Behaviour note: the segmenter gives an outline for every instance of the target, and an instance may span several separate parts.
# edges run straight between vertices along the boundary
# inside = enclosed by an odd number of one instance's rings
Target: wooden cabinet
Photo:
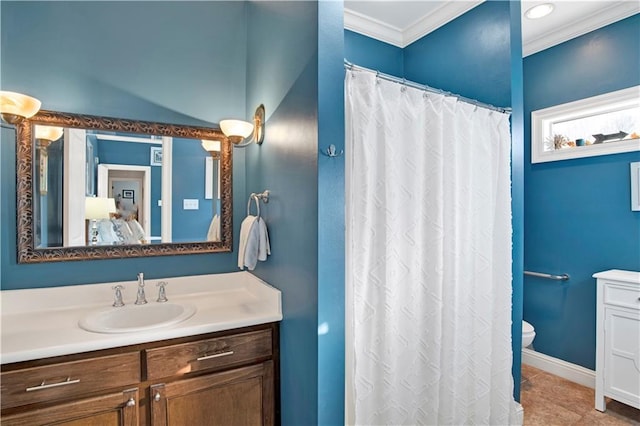
[[[272,425],[277,423],[278,328],[276,323],[202,335],[56,358],[3,365],[1,378],[2,424],[18,425],[62,424],[67,425],[166,425]]]
[[[179,425],[274,425],[273,362],[269,361],[260,364],[168,383],[151,385],[151,425],[156,426]]]
[[[112,393],[92,398],[80,399],[74,402],[60,404],[38,409],[32,409],[19,413],[2,417],[2,424],[9,426],[27,426],[51,424],[71,426],[138,426],[138,389],[134,388],[118,393]]]
[[[606,396],[640,409],[640,273],[628,271],[611,270],[595,274],[597,281],[596,360],[596,379],[595,408],[600,411],[606,411]]]

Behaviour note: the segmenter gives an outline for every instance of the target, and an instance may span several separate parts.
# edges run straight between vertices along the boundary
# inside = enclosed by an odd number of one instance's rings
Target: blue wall
[[[511,65],[510,60],[510,14],[508,1],[486,1],[453,21],[411,44],[404,49],[404,78],[498,106],[510,106]]]
[[[200,141],[174,138],[173,144],[172,203],[172,242],[205,241],[214,212],[213,199],[205,199],[204,187],[205,181],[205,162],[209,154],[202,149]],[[200,207],[196,210],[185,210],[183,206],[183,199],[197,199]],[[235,208],[243,210],[242,203],[238,203]]]
[[[512,109],[511,120],[511,145],[512,217],[512,329],[512,340],[513,358],[512,373],[514,380],[514,398],[520,402],[521,364],[521,358],[523,306],[524,237],[524,195],[525,191],[524,180],[524,100],[522,46],[521,19],[521,2],[510,2],[511,28],[510,41],[511,61],[511,105]]]
[[[344,424],[345,353],[344,349],[345,315],[345,247],[344,156],[331,158],[325,155],[318,155],[318,211],[319,217],[317,228],[319,242],[318,263],[318,348],[318,425],[337,425]],[[343,1],[319,2],[319,58],[318,81],[319,105],[318,109],[319,145],[320,150],[326,150],[329,145],[334,144],[338,152],[344,149],[345,120],[344,115],[344,75],[343,58],[345,47],[343,32]]]
[[[630,211],[630,189],[629,162],[640,161],[639,152],[534,164],[530,164],[530,115],[531,111],[625,88],[640,84],[640,14],[525,58],[524,63],[525,103],[525,186],[525,269],[553,273],[568,273],[572,278],[565,284],[526,276],[524,287],[524,318],[533,324],[536,330],[534,348],[538,351],[591,369],[595,368],[595,320],[596,288],[592,273],[609,269],[640,270],[640,213]]]
[[[398,77],[404,76],[404,49],[397,47],[371,38],[349,30],[344,30],[344,58],[352,63]]]
[[[192,125],[208,125],[223,118],[244,116],[246,109],[246,4],[242,2],[19,2],[1,1],[1,62],[0,77],[3,89],[27,93],[42,100],[44,109]],[[3,129],[0,146],[3,178],[0,184],[2,207],[0,214],[2,234],[1,247],[1,289],[51,286],[110,281],[133,280],[137,272],[144,271],[149,278],[236,271],[235,253],[212,254],[21,265],[16,264],[15,131]],[[233,199],[245,201],[244,151],[234,150]],[[236,239],[245,208],[234,210],[234,233]]]
[[[267,262],[259,262],[254,274],[282,290],[283,318],[281,325],[281,416],[283,425],[312,425],[318,422],[318,342],[317,331],[318,309],[318,173],[317,160],[318,138],[318,5],[314,2],[251,2],[248,7],[247,115],[252,114],[259,103],[265,104],[267,118],[264,144],[246,148],[246,186],[245,201],[251,192],[271,191],[270,201],[260,210],[268,226],[272,253]]]

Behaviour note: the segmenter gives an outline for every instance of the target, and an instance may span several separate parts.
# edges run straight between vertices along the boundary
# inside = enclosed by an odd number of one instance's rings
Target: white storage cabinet
[[[640,272],[617,270],[608,270],[593,275],[597,280],[596,355],[596,379],[595,408],[600,411],[606,411],[605,396],[640,409]]]

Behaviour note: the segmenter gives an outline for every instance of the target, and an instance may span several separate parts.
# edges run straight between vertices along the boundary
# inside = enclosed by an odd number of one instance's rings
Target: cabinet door
[[[102,396],[80,400],[71,403],[61,404],[41,409],[36,409],[22,413],[2,417],[2,426],[22,425],[26,426],[45,425],[88,426],[138,426],[138,388],[116,393],[109,394]]]
[[[607,307],[605,311],[605,354],[604,379],[605,395],[610,396],[619,401],[640,408],[640,315],[628,311],[615,309]]]
[[[222,425],[226,426],[239,425],[260,425],[271,426],[274,422],[274,394],[273,361],[268,361],[260,364],[173,382],[151,386],[151,414],[153,426],[204,425]]]

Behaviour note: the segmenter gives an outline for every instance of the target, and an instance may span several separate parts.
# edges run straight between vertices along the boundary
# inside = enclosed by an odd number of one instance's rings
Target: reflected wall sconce
[[[57,141],[63,134],[63,127],[35,125],[35,137],[39,152],[39,177],[40,195],[46,195],[48,191],[48,147],[53,141]]]
[[[257,108],[254,114],[253,123],[248,122],[241,120],[224,120],[220,121],[220,128],[227,138],[233,143],[235,147],[245,147],[255,142],[257,144],[262,144],[264,137],[264,130],[265,110],[264,105],[260,104]]]
[[[117,212],[114,198],[100,197],[85,197],[85,219],[90,221],[90,232],[91,238],[89,241],[90,245],[97,245],[98,241],[97,239],[98,235],[97,224],[97,220],[109,219],[111,213],[115,213]]]
[[[39,110],[41,106],[41,101],[30,96],[14,92],[6,91],[0,91],[0,116],[4,122],[14,125],[20,122],[22,119],[29,118],[36,114]]]
[[[51,142],[56,141],[62,137],[63,133],[63,127],[48,126],[36,125],[35,128],[35,139],[39,141],[40,148],[47,148]]]
[[[216,159],[220,158],[221,145],[221,141],[209,140],[203,140],[202,139],[201,144],[204,150],[208,152],[212,157]]]

